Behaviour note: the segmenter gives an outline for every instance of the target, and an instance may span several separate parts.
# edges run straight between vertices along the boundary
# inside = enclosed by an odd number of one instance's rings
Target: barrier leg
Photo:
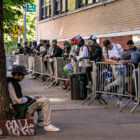
[[[51,88],[51,87],[56,85],[58,83],[54,80],[56,79],[53,79],[52,84],[47,88]]]
[[[47,84],[48,87],[50,83],[54,81],[55,80],[51,77],[48,83]]]
[[[41,76],[40,74],[36,80],[37,82],[41,77]]]
[[[130,112],[133,113],[133,111],[137,108],[140,103],[140,102],[139,100]]]
[[[43,82],[44,85],[46,85],[49,81],[51,78],[52,77],[48,77],[46,81]]]
[[[83,104],[85,104],[91,97],[91,96],[95,94],[94,90],[82,103]]]
[[[101,100],[105,105],[109,104],[100,96],[101,97],[97,100]]]
[[[121,113],[133,99],[133,97],[131,97],[123,106],[120,110]]]
[[[96,98],[96,96],[97,98],[96,93],[90,101],[89,101],[88,105],[90,105]]]

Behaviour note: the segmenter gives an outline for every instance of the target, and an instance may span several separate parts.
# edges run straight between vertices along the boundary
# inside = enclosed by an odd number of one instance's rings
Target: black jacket
[[[102,49],[97,43],[95,49],[94,47],[92,51],[89,51],[89,59],[92,61],[99,62],[103,60],[102,51]]]
[[[24,49],[22,46],[20,47],[19,48],[18,54],[24,54]]]
[[[53,55],[50,56],[50,58],[57,57],[62,57],[63,51],[59,46],[56,46],[53,51]]]
[[[27,45],[24,49],[24,55],[31,55],[31,50]]]
[[[8,76],[7,81],[9,84],[11,82],[15,90],[16,96],[19,98],[23,97],[23,96],[20,84],[19,85],[19,81],[11,77],[9,77]]]

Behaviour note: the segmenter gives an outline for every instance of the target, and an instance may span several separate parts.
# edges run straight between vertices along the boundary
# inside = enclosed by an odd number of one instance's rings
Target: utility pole
[[[26,40],[26,4],[24,4],[23,9],[23,23],[24,29],[23,40],[23,44]]]
[[[18,43],[20,43],[20,29],[18,29]]]

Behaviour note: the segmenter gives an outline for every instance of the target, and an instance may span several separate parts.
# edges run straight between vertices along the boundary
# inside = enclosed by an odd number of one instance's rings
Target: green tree
[[[16,49],[17,39],[18,38],[13,38],[9,36],[9,32],[10,33],[12,32],[11,27],[20,26],[24,25],[23,24],[23,6],[24,2],[27,4],[35,4],[35,0],[7,0],[5,1],[4,2],[4,7],[3,5],[4,11],[4,38],[6,50],[10,50],[11,51],[15,49]],[[26,29],[27,37],[27,41],[29,41],[34,40],[35,36],[35,22],[34,24],[35,13],[27,13],[27,24]]]
[[[9,102],[10,102],[8,94],[8,89],[6,77],[6,62],[5,57],[4,40],[4,33],[6,34],[7,34],[10,27],[16,25],[19,17],[22,16],[22,11],[21,13],[20,9],[23,5],[24,2],[33,2],[33,0],[4,0],[0,0],[0,120],[5,120],[10,118],[10,109]],[[4,28],[4,32],[3,31]]]

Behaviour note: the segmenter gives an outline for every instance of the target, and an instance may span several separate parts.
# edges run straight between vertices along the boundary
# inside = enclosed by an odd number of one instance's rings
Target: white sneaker
[[[59,132],[60,130],[60,129],[51,124],[47,126],[44,126],[44,130],[46,131],[55,132]]]
[[[37,125],[39,127],[43,127],[44,125],[44,121],[40,122],[38,122]]]
[[[121,101],[117,101],[116,104],[116,106],[121,108],[123,106],[123,102]]]

